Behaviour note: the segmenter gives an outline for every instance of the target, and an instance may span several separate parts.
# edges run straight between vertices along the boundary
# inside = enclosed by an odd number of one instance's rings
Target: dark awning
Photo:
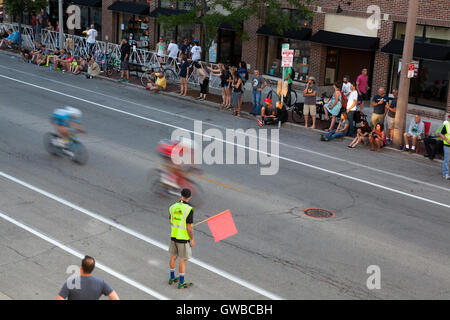
[[[177,15],[186,13],[189,11],[181,10],[166,8],[162,8],[158,7],[149,14],[150,17],[155,17],[155,18],[159,15],[168,16]]]
[[[421,59],[435,60],[442,61],[450,60],[450,46],[439,44],[425,43],[419,42],[415,42],[414,46],[413,57]],[[387,53],[391,54],[402,55],[404,42],[403,40],[393,39],[381,49],[381,52]]]
[[[102,7],[102,0],[67,0],[67,2],[72,4],[84,6],[93,7]]]
[[[347,48],[361,50],[370,50],[370,51],[378,49],[379,45],[379,38],[373,37],[359,36],[327,31],[321,30],[315,34],[311,37],[310,41],[312,42],[329,45],[329,46]]]
[[[256,33],[260,35],[272,36],[277,37],[288,38],[298,40],[308,40],[311,34],[311,29],[309,28],[304,27],[299,30],[293,29],[287,30],[280,34],[275,28],[268,25],[263,25],[258,29]]]
[[[108,7],[108,10],[119,12],[129,13],[137,15],[141,15],[141,16],[150,14],[149,13],[149,4],[145,3],[131,2],[119,1],[117,1]]]

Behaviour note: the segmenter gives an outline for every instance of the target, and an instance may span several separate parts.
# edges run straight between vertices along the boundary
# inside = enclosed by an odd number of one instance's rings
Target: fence
[[[22,33],[21,35],[24,47],[31,49],[35,49],[36,36],[41,43],[51,50],[57,48],[64,47],[74,56],[86,56],[88,51],[86,42],[84,37],[64,33],[64,43],[62,47],[59,42],[59,32],[46,29],[42,29],[40,34],[36,35],[32,27],[27,25],[22,25]],[[136,48],[133,48],[129,61],[135,64],[145,67],[153,67],[159,64],[158,56],[154,51]],[[120,59],[120,46],[114,43],[101,41],[96,41],[92,50],[96,52],[98,51],[110,55],[116,59]],[[0,31],[5,30],[12,29],[17,32],[19,28],[18,23],[0,23]],[[211,75],[209,85],[210,88],[220,89],[220,78],[216,76]],[[162,57],[167,67],[177,72],[176,62],[167,56]],[[199,63],[213,68],[217,68],[217,64],[213,64],[202,61]],[[193,84],[197,83],[192,76],[189,81]]]

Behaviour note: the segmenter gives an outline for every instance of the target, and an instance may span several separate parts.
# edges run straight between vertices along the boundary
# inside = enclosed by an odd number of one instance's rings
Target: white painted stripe
[[[50,237],[41,232],[34,229],[21,222],[20,222],[1,212],[0,213],[0,218],[1,218],[19,227],[24,230],[29,232],[47,242],[59,248],[80,259],[83,259],[85,255],[73,249]],[[96,268],[100,269],[107,273],[124,282],[158,299],[163,300],[168,300],[170,299],[149,288],[106,266],[96,261]]]
[[[57,196],[14,177],[1,171],[0,172],[0,176],[23,186],[38,193],[86,215],[104,223],[130,235],[141,240],[166,251],[170,248],[162,243],[144,235],[101,215],[88,210],[81,207]],[[234,276],[229,273],[196,259],[191,259],[189,261],[202,267],[225,278],[251,290],[273,300],[282,300],[282,298],[270,292],[256,286],[246,281]]]
[[[73,99],[88,103],[106,109],[127,115],[143,120],[165,126],[186,131],[195,135],[200,135],[207,138],[216,140],[220,142],[236,146],[255,152],[278,158],[286,161],[304,166],[330,174],[338,176],[372,186],[418,200],[441,206],[446,208],[450,208],[450,205],[415,195],[395,189],[378,184],[362,179],[347,175],[310,164],[285,157],[272,154],[243,145],[217,138],[217,137],[201,134],[194,131],[163,122],[122,110],[84,99],[50,89],[2,75],[0,77],[30,86],[34,87]]]
[[[368,166],[355,162],[323,153],[277,141],[273,141],[270,139],[266,139],[258,137],[260,140],[272,143],[273,142],[290,149],[298,150],[325,158],[332,159],[335,163],[336,161],[348,164],[354,167],[359,167],[371,171],[401,179],[417,184],[439,189],[445,191],[450,192],[450,188],[448,188],[422,181],[402,175]],[[193,121],[199,120],[190,117],[172,112],[138,103],[92,90],[68,84],[45,77],[39,76],[32,73],[25,72],[20,70],[3,66],[0,67],[1,68],[29,75],[65,86],[92,93],[100,96],[104,96],[114,100],[137,106],[169,115],[171,116]],[[202,120],[202,123],[207,125],[225,130],[229,128]],[[249,137],[255,137],[252,135],[243,133]]]

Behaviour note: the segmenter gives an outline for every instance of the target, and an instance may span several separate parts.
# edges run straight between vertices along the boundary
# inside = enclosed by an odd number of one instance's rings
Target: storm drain
[[[319,208],[308,208],[304,210],[301,212],[307,216],[314,218],[330,218],[335,216],[334,213],[328,210],[323,209]]]

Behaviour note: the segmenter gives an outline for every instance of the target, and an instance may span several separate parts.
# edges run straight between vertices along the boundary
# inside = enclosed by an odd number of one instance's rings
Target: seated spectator
[[[54,52],[50,55],[48,57],[48,64],[52,64],[55,65],[55,60],[59,59],[61,56],[61,50],[60,52],[59,48],[55,48]]]
[[[343,137],[347,134],[349,127],[350,121],[349,123],[347,112],[346,114],[345,112],[341,114],[341,120],[337,128],[337,129],[330,130],[326,136],[322,135],[321,136],[321,141],[329,141],[338,138]]]
[[[23,61],[28,63],[31,57],[31,52],[27,49],[23,47],[21,48],[21,52],[20,54],[23,59]]]
[[[41,47],[41,43],[40,42],[36,42],[35,49],[31,50],[30,55],[31,59],[31,63],[36,63],[36,60],[42,49]]]
[[[48,65],[49,50],[47,49],[45,45],[42,45],[42,49],[38,55],[37,59],[36,60],[36,64],[41,66]]]
[[[74,74],[80,74],[82,72],[88,72],[88,62],[82,57],[80,57],[80,61],[77,65],[72,72]]]
[[[166,89],[166,79],[163,72],[159,72],[157,73],[153,72],[149,77],[156,76],[156,81],[154,82],[150,79],[147,85],[146,90],[157,91]]]
[[[377,123],[375,127],[371,133],[369,137],[369,141],[371,145],[371,151],[375,151],[375,144],[377,148],[376,150],[377,152],[381,152],[379,150],[387,144],[386,137],[384,129],[384,125],[381,123]]]
[[[5,39],[8,37],[8,33],[7,31],[3,29],[0,33],[0,40]]]
[[[353,141],[352,141],[348,147],[351,148],[355,148],[359,143],[368,144],[369,142],[369,136],[372,130],[369,124],[366,120],[362,120],[361,123],[360,122],[361,127],[357,129],[357,134]]]
[[[284,104],[281,103],[281,101],[277,101],[276,104],[276,108],[268,107],[263,107],[264,111],[263,121],[257,120],[260,125],[261,126],[265,124],[267,125],[274,124],[278,124],[280,125],[288,120],[288,113]],[[269,100],[271,99],[267,99],[265,100]]]
[[[330,101],[326,104],[324,109],[325,113],[325,120],[327,121],[329,120],[329,116],[330,112],[332,116],[332,120],[329,128],[324,130],[327,132],[331,131],[333,129],[336,122],[336,118],[339,114],[341,110],[342,106],[341,101],[341,93],[337,84],[338,83],[334,83],[333,87],[334,89],[334,93],[332,97],[332,100]]]
[[[272,124],[274,123],[274,119],[276,116],[276,110],[273,106],[272,103],[272,99],[268,98],[264,100],[265,104],[266,105],[261,108],[261,120],[257,119],[258,124],[261,126],[265,124]]]
[[[91,79],[94,77],[99,75],[100,73],[100,68],[96,61],[95,62],[95,58],[92,57],[89,62],[88,65],[88,71],[86,77],[86,78]]]
[[[417,141],[424,137],[424,124],[421,119],[419,115],[415,115],[414,119],[411,122],[408,131],[404,133],[404,146],[403,151],[408,151],[410,150],[409,141],[410,137],[412,140],[412,144],[411,151],[414,151],[416,149]]]
[[[13,32],[12,28],[11,30],[10,28],[8,31],[8,36],[0,41],[0,48],[7,47],[10,49],[11,49],[13,44],[18,44],[19,42],[19,33],[17,32]]]
[[[65,57],[64,59],[60,60],[59,60],[63,68],[63,72],[66,71],[70,71],[70,67],[73,61],[73,58],[70,52],[66,52]]]
[[[443,150],[443,141],[441,135],[440,135],[443,129],[444,125],[445,124],[441,124],[437,130],[435,132],[434,136],[429,136],[424,138],[424,144],[426,149],[426,153],[423,157],[428,157],[432,161],[435,157],[436,153],[437,153],[442,150]]]
[[[69,70],[71,73],[75,73],[74,72],[76,69],[78,65],[78,61],[77,57],[74,57],[73,61],[72,62],[69,67],[70,67]]]

